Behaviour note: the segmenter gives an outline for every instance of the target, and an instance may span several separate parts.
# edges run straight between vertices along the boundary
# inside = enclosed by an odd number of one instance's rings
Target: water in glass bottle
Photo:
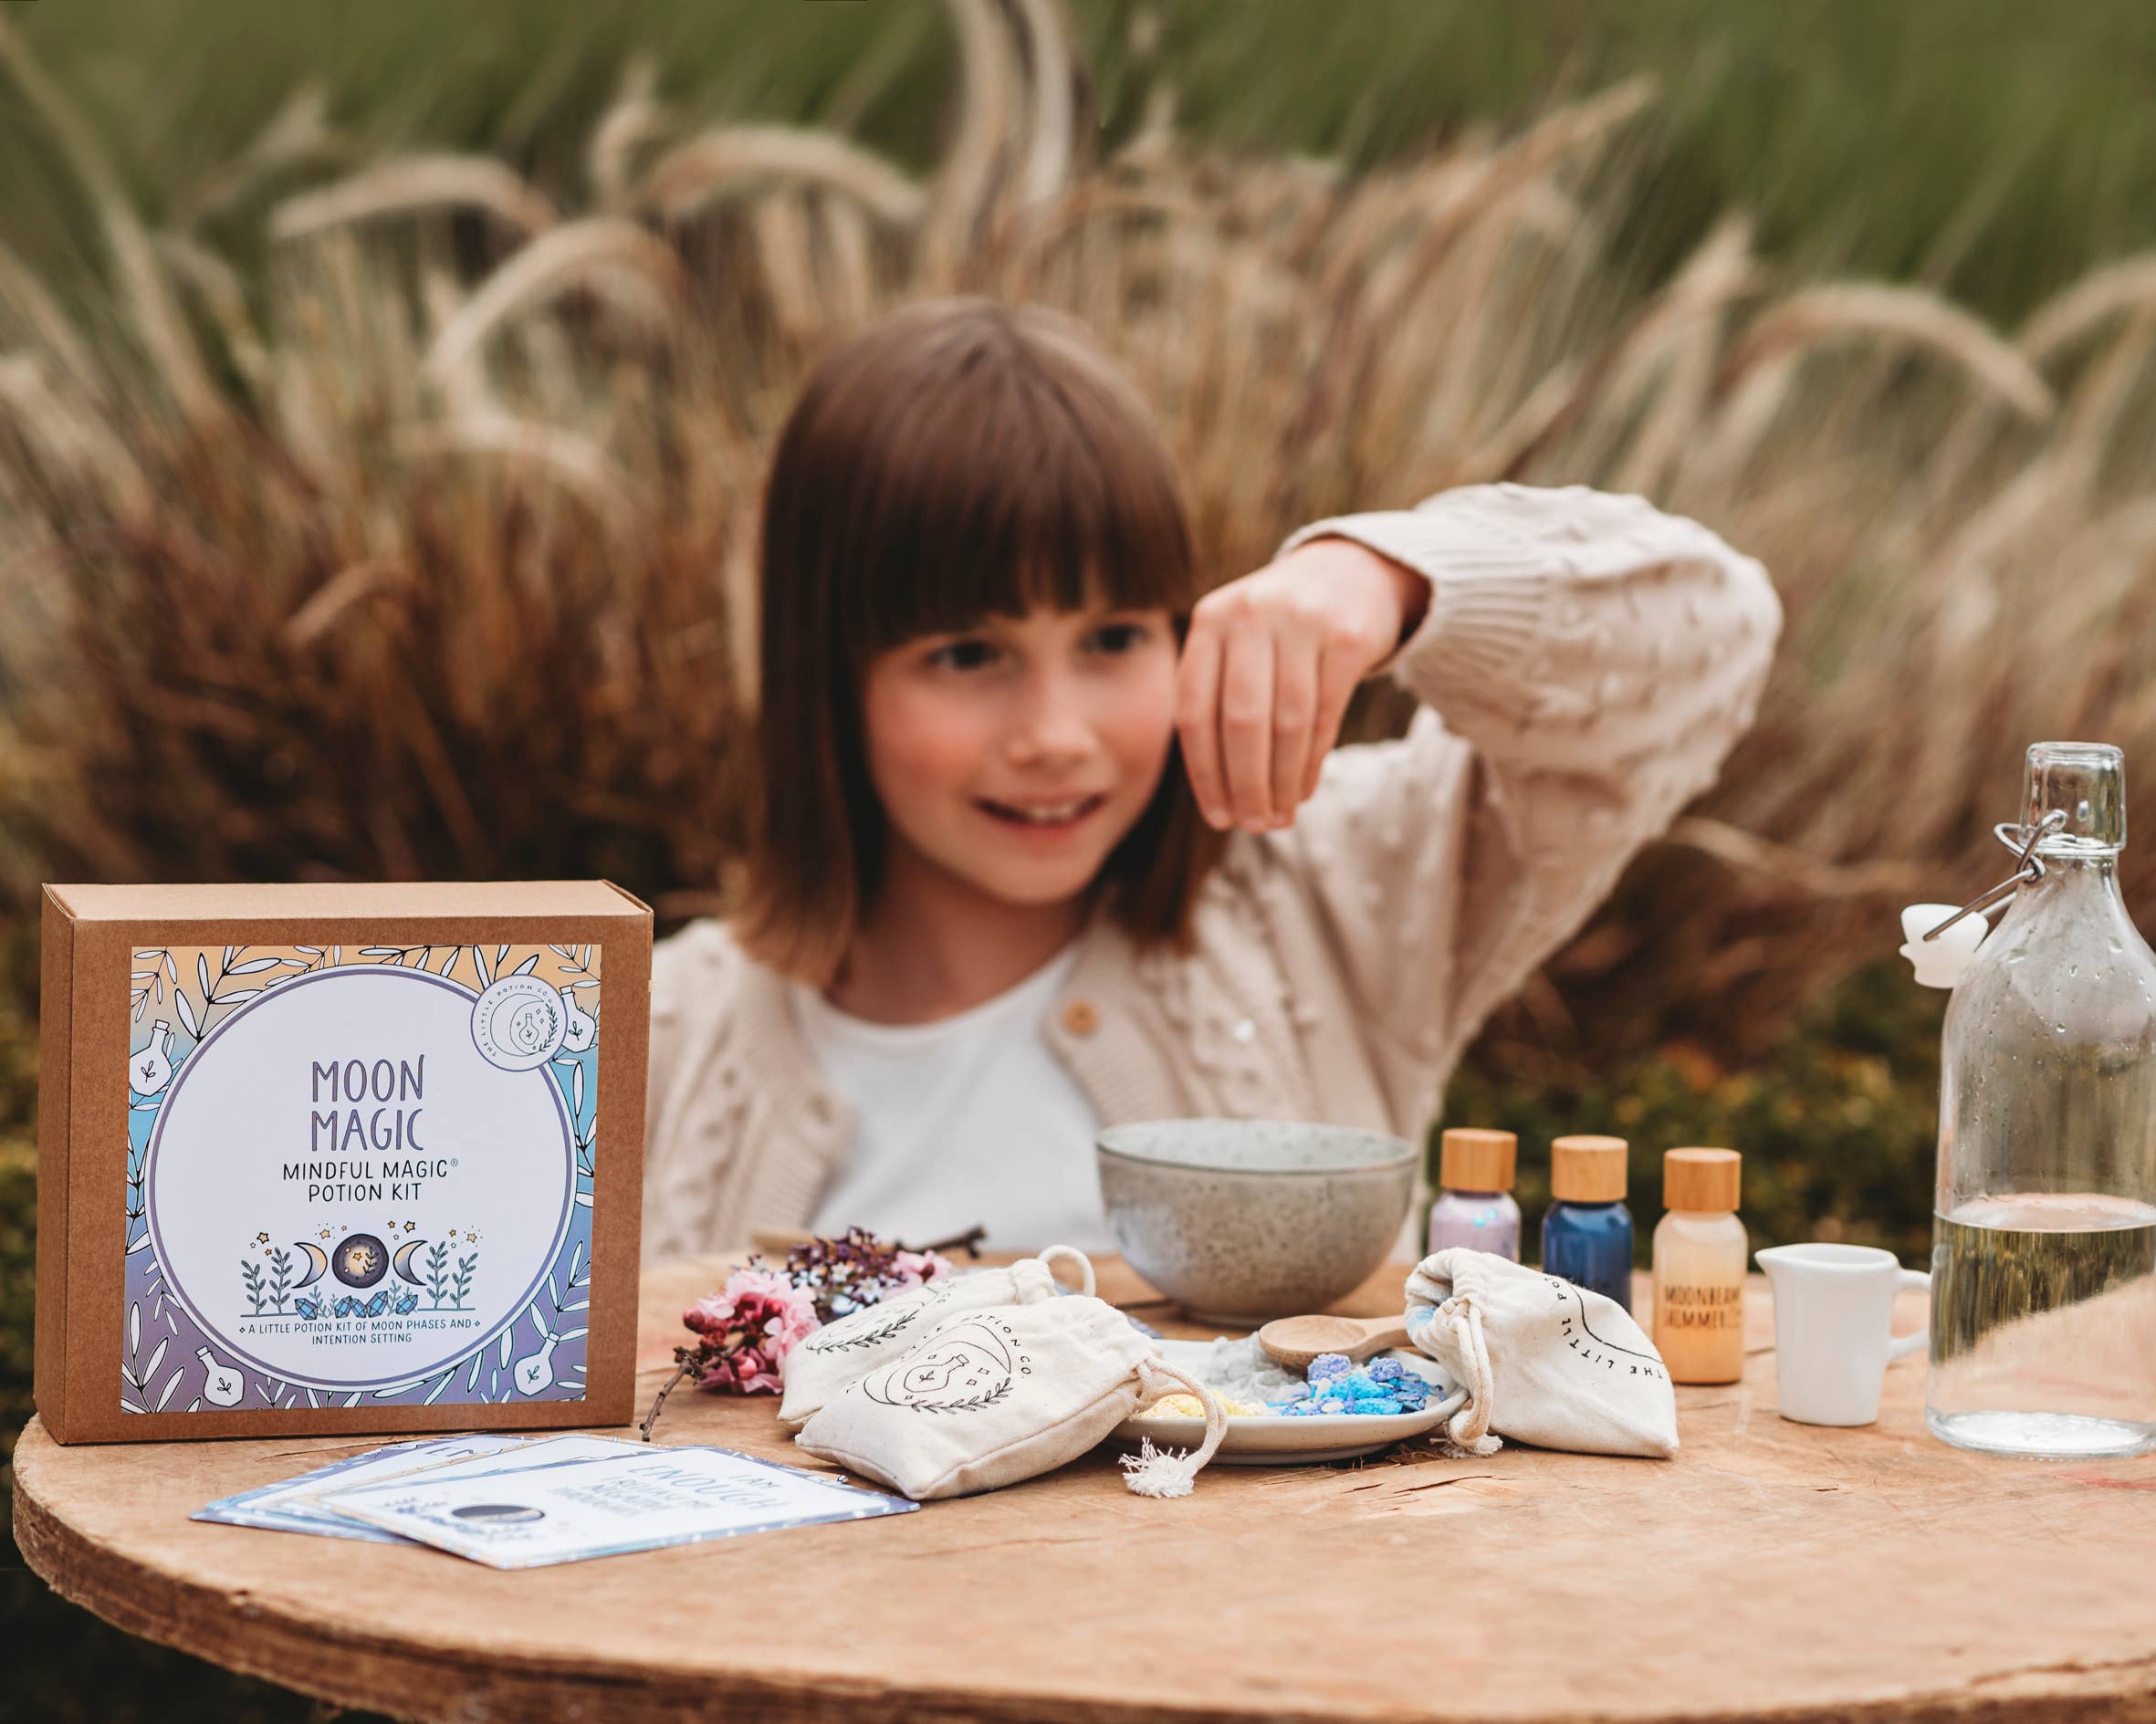
[[[2023,824],[1999,830],[2019,859],[2010,905],[1999,927],[1975,946],[1953,987],[1943,1032],[1927,1421],[1934,1435],[1961,1447],[2023,1457],[2119,1457],[2156,1447],[2156,957],[2129,918],[2117,884],[2117,860],[2126,840],[2122,753],[2106,744],[2038,743],[2028,749]]]

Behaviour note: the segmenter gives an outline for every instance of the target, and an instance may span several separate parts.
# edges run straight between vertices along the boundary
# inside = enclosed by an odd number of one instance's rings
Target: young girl
[[[1311,1118],[1422,1138],[1453,1065],[1481,1023],[1593,911],[1632,855],[1704,789],[1753,715],[1781,622],[1766,574],[1705,528],[1628,496],[1493,485],[1303,527],[1267,567],[1197,598],[1189,539],[1171,465],[1139,397],[1076,323],[1045,309],[952,300],[912,307],[850,342],[816,371],[785,426],[769,480],[761,553],[760,820],[738,914],[686,927],[654,954],[644,1248],[648,1255],[738,1248],[755,1228],[868,1228],[921,1245],[985,1223],[993,1248],[1110,1247],[1100,1213],[1092,1138],[1104,1123],[1180,1115]],[[1333,749],[1356,683],[1387,667],[1423,704],[1402,740]]]

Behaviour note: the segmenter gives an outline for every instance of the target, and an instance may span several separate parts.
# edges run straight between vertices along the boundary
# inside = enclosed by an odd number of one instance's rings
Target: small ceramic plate
[[[1387,1353],[1431,1383],[1431,1405],[1420,1412],[1386,1416],[1230,1416],[1216,1460],[1222,1464],[1267,1465],[1310,1463],[1362,1457],[1435,1429],[1448,1415],[1436,1409],[1453,1390],[1441,1366],[1419,1353],[1397,1349]],[[1194,1449],[1204,1440],[1205,1421],[1198,1416],[1138,1416],[1125,1420],[1112,1434],[1115,1439],[1134,1445],[1149,1436],[1158,1447]],[[1164,1356],[1171,1363],[1193,1371],[1207,1359],[1211,1343],[1167,1340],[1159,1343]]]

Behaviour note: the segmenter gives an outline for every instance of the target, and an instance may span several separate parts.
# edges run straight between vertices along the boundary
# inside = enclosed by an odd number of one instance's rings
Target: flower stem
[[[674,1376],[660,1389],[649,1411],[638,1426],[642,1440],[647,1443],[652,1441],[652,1431],[666,1400],[675,1387],[691,1373],[692,1366],[689,1360],[682,1359]]]

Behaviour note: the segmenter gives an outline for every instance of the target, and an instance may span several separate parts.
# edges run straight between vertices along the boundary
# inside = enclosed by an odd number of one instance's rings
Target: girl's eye
[[[1129,652],[1145,638],[1146,631],[1142,625],[1135,623],[1110,623],[1094,632],[1090,643],[1094,650],[1110,654],[1119,654]]]
[[[997,649],[988,641],[975,638],[954,641],[934,650],[927,656],[927,663],[937,667],[960,671],[979,669],[993,662]]]

